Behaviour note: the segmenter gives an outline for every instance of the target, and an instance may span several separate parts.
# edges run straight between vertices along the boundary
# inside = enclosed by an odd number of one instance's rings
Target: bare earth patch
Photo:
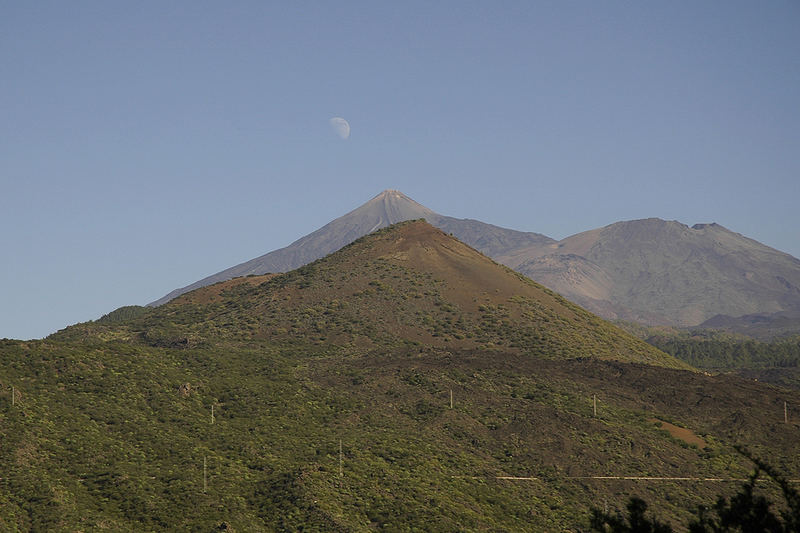
[[[707,447],[707,443],[691,431],[691,430],[674,425],[670,423],[656,418],[652,418],[651,421],[661,424],[661,429],[666,430],[670,435],[687,443],[695,445],[702,450]]]
[[[243,284],[256,285],[263,283],[279,274],[268,273],[268,274],[240,277],[206,286],[175,298],[173,301],[179,304],[208,304],[222,299],[222,292]]]

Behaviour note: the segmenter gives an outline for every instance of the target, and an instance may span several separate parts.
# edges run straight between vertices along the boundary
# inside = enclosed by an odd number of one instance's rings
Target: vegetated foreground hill
[[[545,531],[585,529],[591,505],[621,508],[630,495],[644,496],[663,518],[685,522],[691,508],[737,490],[736,481],[597,479],[603,476],[742,479],[751,469],[730,447],[743,443],[791,477],[798,478],[796,417],[784,425],[781,402],[800,405],[800,396],[756,383],[637,364],[590,360],[553,361],[509,352],[398,348],[351,358],[319,355],[314,345],[257,343],[215,345],[192,349],[169,349],[119,342],[0,341],[0,402],[3,478],[0,488],[0,529],[11,531],[124,531],[173,530],[209,531],[229,527],[236,531],[436,531],[473,530]],[[689,429],[708,445],[702,451],[659,429],[655,417]],[[769,494],[775,487],[759,486]]]
[[[695,326],[717,315],[738,316],[757,313],[799,312],[800,308],[800,260],[731,231],[717,224],[700,224],[690,227],[675,221],[670,222],[658,219],[621,222],[575,235],[553,244],[535,245],[496,256],[497,260],[521,272],[602,316],[653,324]],[[796,321],[793,328],[796,333],[799,325]]]
[[[268,253],[207,277],[182,288],[173,291],[149,305],[154,306],[161,305],[188,291],[237,277],[285,272],[297,268],[329,254],[371,232],[399,222],[416,219],[423,219],[487,254],[492,256],[517,248],[556,242],[551,238],[536,233],[516,231],[469,219],[458,219],[438,214],[396,190],[385,190],[361,206],[283,248]]]
[[[792,406],[790,423],[783,423],[783,404],[800,405],[800,393],[724,376],[715,377],[676,368],[681,364],[426,224],[415,222],[379,232],[303,269],[276,276],[242,278],[195,291],[153,310],[124,309],[97,322],[73,326],[41,342],[0,341],[0,465],[0,530],[371,531],[544,531],[585,529],[591,505],[621,507],[633,493],[645,497],[665,519],[685,519],[691,507],[737,489],[736,481],[704,482],[704,478],[741,479],[751,468],[731,448],[742,443],[793,478],[800,474],[796,445],[799,428]],[[661,419],[699,436],[707,447],[700,449],[660,429]],[[688,479],[631,480],[639,476]]]
[[[86,328],[113,329],[111,336],[140,336],[152,344],[164,346],[197,345],[210,338],[285,340],[300,339],[313,341],[327,350],[367,351],[385,346],[421,345],[465,349],[495,349],[532,352],[543,358],[590,357],[638,362],[682,368],[688,367],[515,272],[495,262],[424,221],[414,221],[371,234],[329,256],[294,271],[267,279],[242,278],[183,295],[124,328],[94,324]],[[58,336],[74,334],[82,330],[77,326]]]

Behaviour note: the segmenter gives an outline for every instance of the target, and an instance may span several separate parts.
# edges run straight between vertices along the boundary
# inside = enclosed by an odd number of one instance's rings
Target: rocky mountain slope
[[[690,227],[675,221],[644,219],[617,223],[566,238],[556,243],[528,247],[497,255],[495,259],[540,282],[579,304],[607,318],[617,318],[651,324],[695,326],[717,315],[740,316],[750,314],[800,310],[800,260],[715,224],[700,224]]]

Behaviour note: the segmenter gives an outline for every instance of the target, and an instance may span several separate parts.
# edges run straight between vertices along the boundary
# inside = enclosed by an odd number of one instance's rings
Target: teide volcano
[[[511,230],[469,219],[458,219],[438,214],[396,190],[386,190],[352,211],[332,221],[321,228],[287,246],[217,273],[184,287],[173,291],[149,305],[158,306],[188,291],[222,281],[242,276],[284,272],[300,267],[335,251],[366,234],[399,222],[416,219],[422,219],[489,255],[503,254],[516,248],[548,244],[556,241],[541,234]]]

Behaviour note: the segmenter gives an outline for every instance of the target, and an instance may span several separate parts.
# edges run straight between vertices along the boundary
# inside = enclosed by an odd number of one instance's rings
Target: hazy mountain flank
[[[572,236],[556,243],[519,249],[509,253],[497,255],[497,259],[606,318],[619,318],[651,324],[697,325],[716,315],[738,316],[800,309],[800,260],[731,231],[717,224],[700,224],[690,227],[675,221],[645,219],[618,223]]]

